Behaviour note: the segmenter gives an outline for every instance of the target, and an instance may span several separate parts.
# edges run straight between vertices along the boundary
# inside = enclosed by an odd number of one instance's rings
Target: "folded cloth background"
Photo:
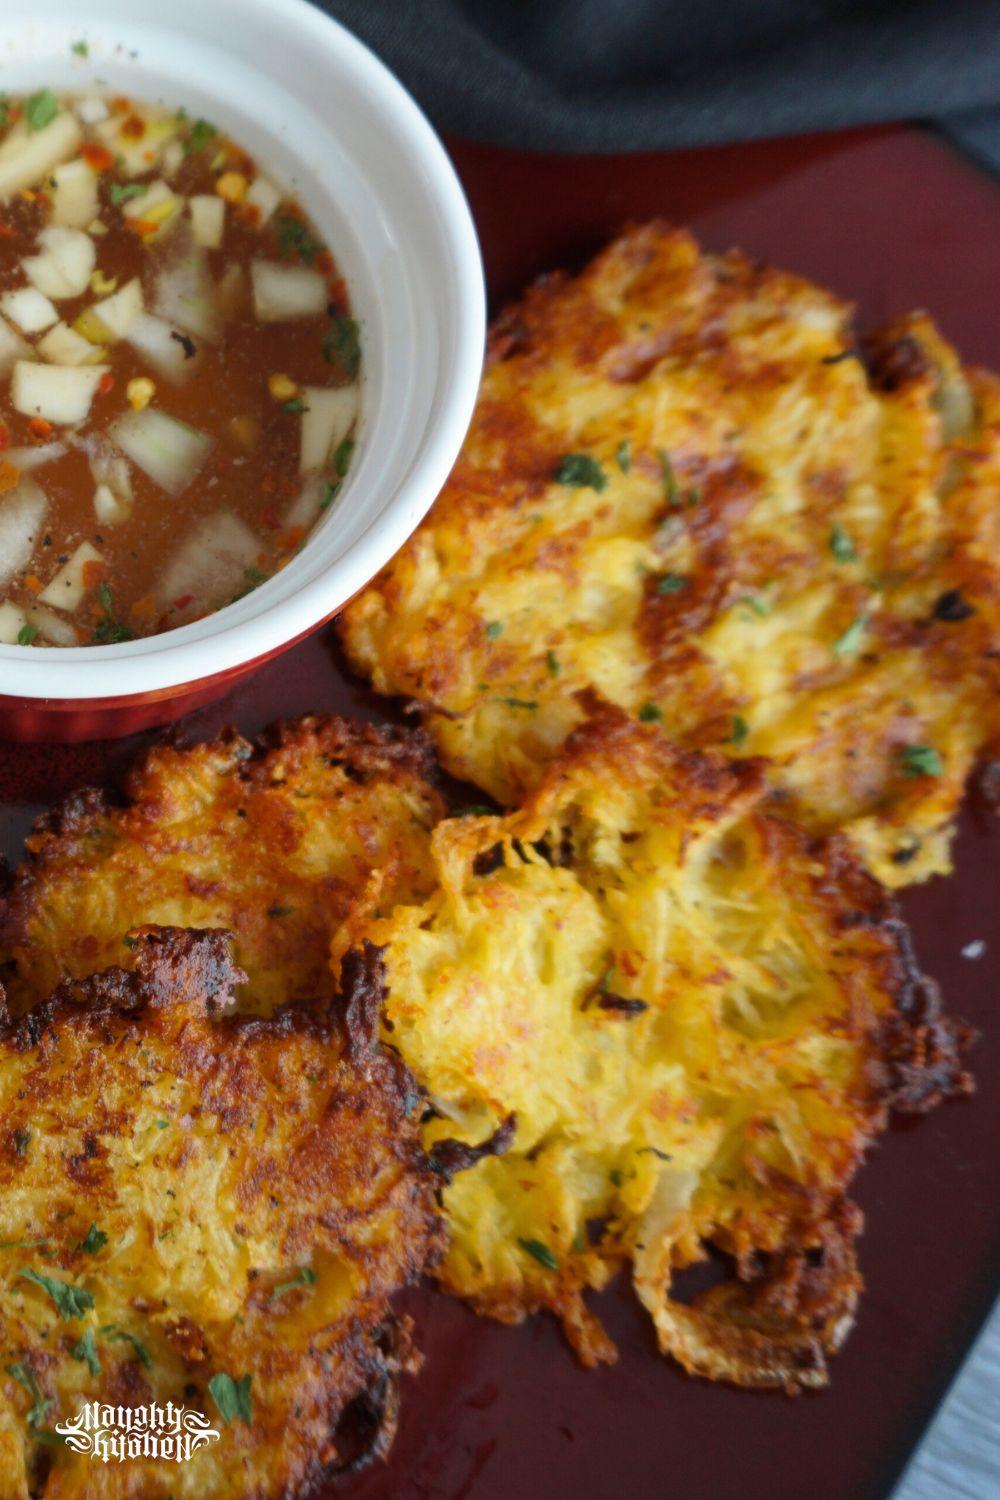
[[[439,129],[482,140],[537,150],[612,151],[673,148],[892,120],[934,117],[963,131],[965,115],[971,115],[980,149],[1000,155],[1000,4],[997,0],[610,0],[316,0],[368,43],[409,87]]]

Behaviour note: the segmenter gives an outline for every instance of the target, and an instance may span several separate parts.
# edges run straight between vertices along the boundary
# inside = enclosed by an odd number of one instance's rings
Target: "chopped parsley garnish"
[[[832,651],[837,657],[855,653],[859,648],[868,624],[868,615],[862,612],[833,644]]]
[[[162,1131],[168,1129],[170,1125],[169,1120],[163,1119],[159,1119],[153,1122],[154,1129],[155,1128]]]
[[[267,579],[267,575],[260,569],[254,566],[251,566],[244,569],[244,576],[246,580],[254,589],[264,583]]]
[[[487,623],[485,630],[486,635],[489,640],[495,640],[503,633],[503,622],[494,620]]]
[[[332,503],[341,489],[341,484],[327,481],[325,485],[319,504],[319,509],[324,512]]]
[[[66,1321],[80,1317],[94,1305],[94,1299],[90,1292],[69,1282],[62,1281],[28,1269],[19,1272],[19,1276],[32,1282],[42,1288],[52,1299],[61,1318]]]
[[[739,747],[745,742],[750,733],[749,726],[744,718],[738,715],[732,717],[729,741],[732,745]]]
[[[943,774],[943,763],[939,752],[930,745],[913,744],[902,747],[899,756],[904,772],[909,778],[923,776],[936,777]]]
[[[355,445],[354,437],[348,436],[341,440],[334,453],[333,460],[334,471],[341,479],[346,475],[351,459]]]
[[[471,804],[457,811],[456,816],[464,818],[467,817],[479,817],[486,816],[493,817],[497,816],[496,809],[483,804]]]
[[[93,1255],[98,1253],[108,1241],[108,1235],[100,1230],[95,1221],[90,1227],[84,1239],[79,1243],[78,1248],[85,1253]]]
[[[132,183],[125,184],[111,183],[109,187],[109,197],[112,204],[116,206],[135,198],[145,195],[148,191],[148,184]]]
[[[631,443],[630,439],[626,438],[618,445],[614,455],[615,461],[621,472],[627,474],[631,466]]]
[[[328,363],[340,365],[346,374],[353,377],[358,371],[361,355],[358,322],[349,316],[338,314],[333,317],[330,328],[323,340],[323,353]]]
[[[496,700],[510,707],[520,709],[527,711],[535,711],[538,707],[537,701],[523,699],[511,696],[501,696]]]
[[[95,627],[93,638],[97,644],[118,643],[132,640],[133,636],[131,631],[115,619],[112,591],[106,580],[101,580],[98,589],[98,599],[104,614]]]
[[[286,1293],[301,1286],[311,1286],[315,1284],[317,1279],[314,1271],[309,1266],[303,1266],[298,1269],[293,1277],[286,1281],[275,1286],[270,1295],[269,1301],[273,1301],[281,1297]]]
[[[664,495],[668,503],[672,508],[679,504],[678,488],[676,478],[671,460],[666,450],[660,449],[658,453],[661,469],[661,478]]]
[[[287,400],[282,403],[282,410],[288,414],[301,414],[307,410],[306,404],[303,398],[297,396]]]
[[[835,523],[831,528],[829,538],[829,546],[834,557],[838,562],[846,563],[856,560],[857,552],[853,542],[848,534],[840,525]]]
[[[0,94],[0,128],[6,127],[9,120],[9,106],[6,94]]]
[[[638,709],[638,717],[641,722],[656,722],[662,720],[662,712],[656,704],[647,701]]]
[[[279,214],[276,221],[280,256],[285,259],[295,252],[305,264],[311,265],[323,247],[321,242],[314,237],[306,223],[290,214]]]
[[[109,1343],[120,1342],[128,1343],[141,1363],[147,1370],[152,1368],[152,1358],[147,1348],[138,1338],[126,1331],[118,1329],[114,1324],[101,1326],[100,1332],[105,1335]]]
[[[654,1146],[649,1146],[638,1148],[636,1152],[637,1155],[646,1154],[651,1154],[664,1161],[672,1161],[673,1157],[669,1154]]]
[[[759,617],[768,617],[772,612],[772,607],[768,602],[753,594],[747,594],[742,597],[741,603],[748,607],[753,613]]]
[[[549,676],[554,678],[559,676],[561,672],[561,665],[555,651],[550,649],[546,654],[546,665]]]
[[[528,1238],[519,1238],[518,1243],[523,1250],[545,1268],[551,1271],[557,1271],[559,1267],[558,1259],[549,1247],[539,1240]]]
[[[87,42],[81,39],[73,43],[71,47],[71,52],[76,55],[85,58],[89,58],[89,46]]]
[[[49,88],[29,96],[25,106],[25,119],[29,130],[33,132],[39,131],[52,122],[58,112],[58,102],[54,93]]]
[[[624,1175],[620,1169],[612,1169],[609,1173],[609,1179],[613,1186],[620,1189],[624,1180]]]
[[[30,1128],[24,1127],[18,1127],[13,1132],[13,1139],[15,1150],[18,1156],[22,1158],[26,1156],[31,1137],[31,1132]]]
[[[566,455],[559,460],[554,472],[554,478],[557,483],[574,488],[590,488],[597,492],[603,491],[608,483],[605,473],[599,462],[590,455],[582,453],[572,453]]]
[[[215,126],[200,117],[194,124],[184,144],[185,154],[190,155],[202,150],[218,134]]]
[[[35,1429],[39,1427],[53,1403],[53,1399],[43,1397],[32,1369],[23,1360],[5,1366],[6,1372],[29,1393],[34,1403],[27,1417],[28,1425]]]
[[[226,1372],[219,1372],[208,1381],[208,1388],[223,1419],[227,1424],[237,1419],[241,1420],[249,1426],[252,1421],[251,1377],[248,1373],[236,1382]]]
[[[687,586],[688,578],[670,571],[658,578],[654,589],[658,595],[668,595],[679,591]]]
[[[100,1374],[102,1367],[98,1356],[93,1328],[88,1327],[71,1350],[72,1357],[86,1363],[91,1374],[96,1376]]]
[[[25,623],[18,631],[17,640],[17,644],[27,646],[32,644],[37,635],[37,628],[33,625],[29,623]]]

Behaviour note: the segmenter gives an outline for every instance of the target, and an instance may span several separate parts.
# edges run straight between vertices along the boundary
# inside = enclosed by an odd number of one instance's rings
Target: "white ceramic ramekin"
[[[233,680],[311,631],[341,608],[398,549],[430,506],[456,457],[471,415],[481,368],[485,316],[482,270],[476,235],[462,191],[442,146],[413,101],[380,62],[348,32],[303,0],[31,0],[0,15],[0,84],[6,93],[94,87],[182,106],[226,130],[299,195],[330,244],[345,275],[363,339],[363,398],[358,446],[343,494],[294,562],[256,591],[214,616],[149,639],[124,644],[67,649],[0,647],[0,737],[72,739],[121,734],[169,719],[223,691]]]

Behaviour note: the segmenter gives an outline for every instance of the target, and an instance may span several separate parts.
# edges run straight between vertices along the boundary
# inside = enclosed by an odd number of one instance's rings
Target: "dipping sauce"
[[[354,446],[360,355],[358,332],[335,261],[303,210],[211,123],[123,98],[62,96],[45,89],[27,98],[0,100],[0,643],[35,646],[104,644],[155,634],[199,618],[246,594],[287,563],[340,492]]]

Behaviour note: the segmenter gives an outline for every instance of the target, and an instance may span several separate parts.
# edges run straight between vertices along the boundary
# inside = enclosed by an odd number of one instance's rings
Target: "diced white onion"
[[[156,287],[154,310],[159,316],[183,330],[209,342],[217,342],[221,335],[221,322],[213,284],[203,255],[197,248],[193,248],[161,274]]]
[[[84,541],[76,549],[67,562],[55,575],[38,597],[40,603],[69,612],[76,609],[87,591],[84,581],[84,570],[89,563],[103,563],[103,557],[91,543]]]
[[[106,484],[96,485],[93,500],[95,515],[100,524],[107,526],[120,524],[128,518],[131,512],[131,506],[119,496]]]
[[[52,225],[39,233],[39,243],[43,248],[41,254],[25,258],[23,268],[30,281],[45,296],[56,299],[76,297],[86,291],[96,262],[96,249],[93,239],[81,230]]]
[[[0,317],[0,377],[5,376],[18,358],[30,358],[32,354],[31,346],[4,320]]]
[[[328,300],[326,283],[321,273],[302,266],[281,264],[259,260],[252,262],[251,275],[256,316],[262,322],[284,321],[314,316],[324,313]]]
[[[17,644],[19,633],[27,623],[26,615],[10,601],[5,601],[0,604],[0,644],[11,645]]]
[[[94,433],[74,440],[87,454],[92,477],[98,486],[105,486],[120,500],[130,507],[133,496],[131,472],[128,462],[103,435]]]
[[[127,340],[160,375],[178,385],[184,384],[198,368],[201,362],[201,352],[189,337],[174,328],[167,322],[150,314],[142,313],[130,327]],[[189,354],[186,348],[193,348],[195,353]]]
[[[254,565],[261,548],[260,540],[243,521],[229,511],[222,511],[201,520],[184,540],[167,566],[154,591],[164,605],[189,595],[193,596],[191,609],[196,612],[224,603],[245,584],[245,570]]]
[[[76,647],[79,643],[73,627],[69,622],[62,619],[51,610],[35,604],[27,610],[28,623],[34,626],[41,637],[51,644],[60,647]]]
[[[104,99],[96,95],[83,97],[76,102],[76,112],[84,124],[92,126],[108,119],[109,109]]]
[[[133,324],[143,311],[144,305],[141,281],[137,276],[106,298],[98,302],[89,310],[89,314],[99,322],[102,330],[106,332],[108,341],[113,342],[127,337]]]
[[[258,176],[251,185],[244,200],[246,205],[257,210],[257,227],[263,227],[270,219],[281,202],[283,195],[273,182],[262,176]]]
[[[348,434],[357,417],[359,397],[358,384],[339,388],[305,387],[301,394],[306,406],[302,414],[300,469],[305,473],[321,469],[327,465],[335,448]]]
[[[196,245],[208,249],[216,249],[221,245],[225,226],[225,201],[216,194],[194,195],[189,201],[189,210],[193,237]]]
[[[300,527],[307,528],[314,522],[320,512],[321,501],[328,482],[324,475],[311,474],[305,480],[299,493],[289,506],[283,518],[283,523],[286,528]]]
[[[30,562],[42,527],[47,507],[47,496],[31,478],[22,478],[15,488],[0,498],[0,586],[4,585]]]
[[[111,428],[111,436],[128,457],[156,483],[172,494],[178,494],[191,482],[206,459],[212,444],[209,438],[152,406],[140,411],[127,413]]]
[[[53,196],[52,221],[55,225],[85,230],[98,214],[98,181],[96,173],[83,158],[78,158],[54,168],[51,178]]]
[[[85,420],[102,376],[107,372],[107,365],[73,368],[22,361],[15,363],[11,391],[11,401],[16,410],[30,417],[40,417],[57,424],[70,426]]]
[[[24,333],[31,334],[41,332],[58,322],[60,316],[51,301],[34,287],[26,287],[7,292],[0,296],[0,308]]]
[[[184,147],[180,141],[172,140],[163,151],[161,163],[162,169],[168,178],[173,177],[180,168],[184,160]]]
[[[0,153],[0,201],[22,190],[36,185],[59,164],[75,153],[83,138],[82,127],[74,114],[64,110],[38,132],[26,132],[22,136],[12,131]]]
[[[237,263],[231,263],[216,283],[216,300],[221,316],[226,319],[232,318],[247,304],[249,291],[246,273],[243,267]]]
[[[37,343],[37,352],[49,363],[68,366],[77,366],[100,360],[101,352],[73,329],[60,321]]]
[[[39,445],[11,447],[2,456],[23,473],[32,471],[58,459],[67,451],[66,442],[54,441]]]

